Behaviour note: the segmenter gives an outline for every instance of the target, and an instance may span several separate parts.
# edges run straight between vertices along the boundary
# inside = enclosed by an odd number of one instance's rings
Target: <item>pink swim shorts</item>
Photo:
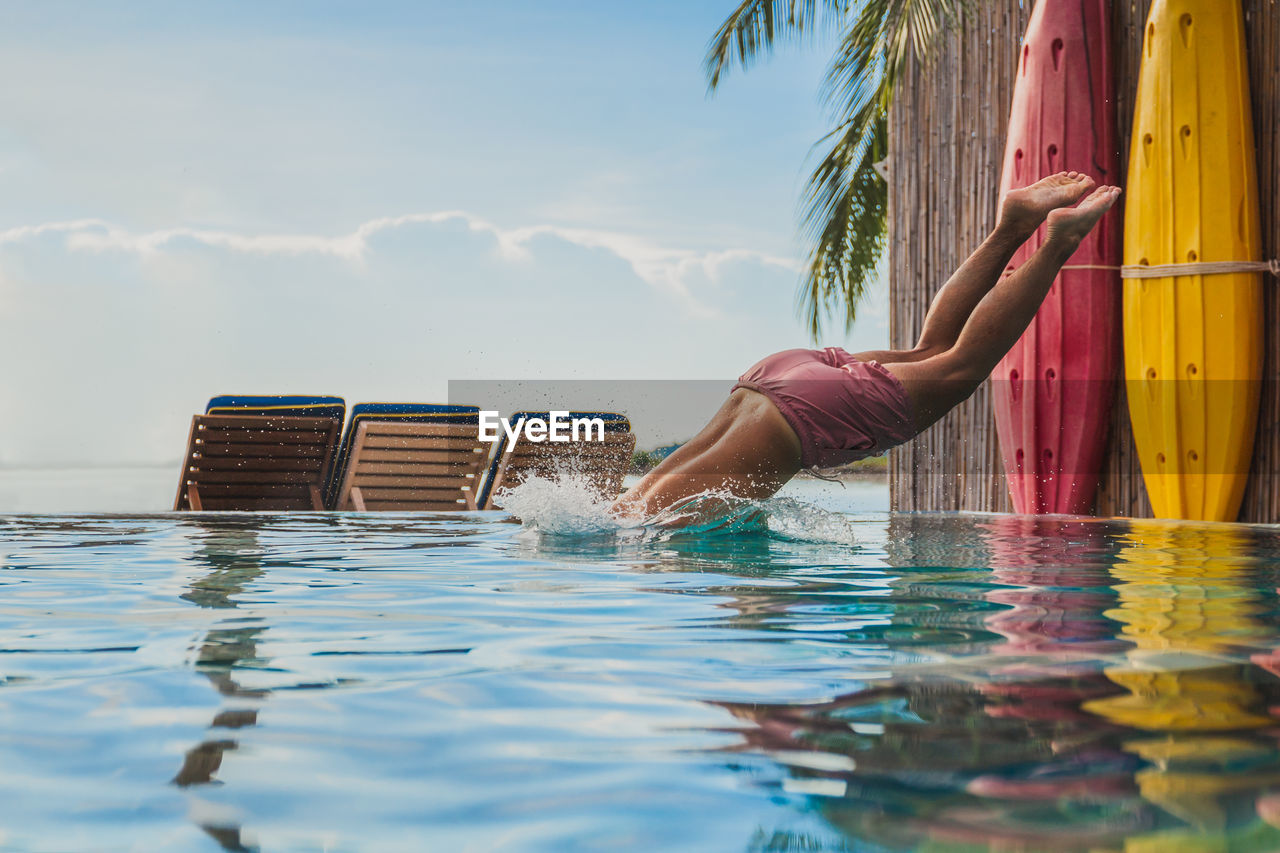
[[[861,362],[839,347],[829,347],[821,350],[791,349],[768,356],[743,374],[734,388],[744,388],[764,394],[773,402],[801,440],[803,466],[830,467],[877,455],[914,437],[918,432],[914,426],[910,402],[900,381],[877,361]]]

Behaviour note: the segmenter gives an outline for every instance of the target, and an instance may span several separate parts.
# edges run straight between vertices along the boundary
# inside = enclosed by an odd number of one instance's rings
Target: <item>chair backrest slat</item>
[[[438,423],[366,419],[359,423],[352,438],[335,505],[338,510],[397,511],[466,510],[476,509],[476,492],[491,444],[480,440],[478,424]]]
[[[326,506],[335,509],[349,505],[348,496],[340,493],[343,481],[349,468],[356,435],[361,425],[367,422],[391,424],[417,423],[422,424],[478,425],[478,406],[443,403],[416,403],[376,402],[355,404],[339,445],[333,470],[325,491]],[[400,451],[410,448],[411,444],[368,448],[364,461],[394,461],[400,458]],[[385,430],[379,430],[371,440],[387,442]]]
[[[175,506],[175,510],[256,510],[323,509],[317,502],[330,471],[340,423],[328,417],[229,415],[197,415],[193,419]],[[195,494],[199,507],[191,505]]]

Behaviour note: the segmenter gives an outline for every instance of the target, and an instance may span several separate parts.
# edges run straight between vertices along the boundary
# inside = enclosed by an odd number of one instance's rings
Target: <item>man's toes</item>
[[[1066,187],[1073,201],[1079,201],[1092,188],[1092,181],[1086,176],[1081,176],[1074,180]]]
[[[1119,193],[1119,188],[1112,186],[1104,186],[1096,190],[1086,199],[1086,203],[1094,204],[1103,202],[1105,200],[1113,200]]]
[[[1118,197],[1119,193],[1118,188],[1108,186],[1097,189],[1080,203],[1079,207],[1091,211],[1100,207],[1106,208],[1111,206]]]

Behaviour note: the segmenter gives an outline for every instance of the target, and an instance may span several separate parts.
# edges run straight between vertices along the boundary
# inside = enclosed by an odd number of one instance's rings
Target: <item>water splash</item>
[[[571,469],[556,472],[549,477],[531,476],[513,488],[499,490],[494,497],[495,504],[520,519],[524,528],[557,535],[576,536],[607,535],[636,524],[613,516],[609,511],[611,501],[605,499],[587,476]]]
[[[708,492],[695,496],[645,519],[618,517],[609,512],[612,501],[602,496],[588,477],[570,469],[545,477],[533,476],[511,489],[500,490],[494,503],[521,520],[524,530],[553,535],[575,537],[599,536],[662,541],[683,536],[761,535],[790,541],[848,545],[858,545],[856,526],[849,517],[793,498],[777,497],[762,501],[739,497],[726,492]]]
[[[850,545],[859,545],[856,526],[850,517],[842,513],[830,511],[798,499],[784,497],[771,499],[762,503],[768,512],[767,523],[770,534],[777,538],[790,541]]]

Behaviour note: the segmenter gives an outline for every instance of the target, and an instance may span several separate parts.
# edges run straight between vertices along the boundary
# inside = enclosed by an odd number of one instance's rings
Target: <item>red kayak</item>
[[[1087,238],[1058,277],[1030,327],[993,373],[993,394],[998,432],[1016,513],[1092,513],[1107,439],[1121,354],[1120,280],[1118,271],[1122,250],[1118,212],[1111,212]],[[1120,184],[1107,0],[1040,0],[1035,7],[1021,51],[1000,192],[1023,187],[1059,171],[1077,171],[1090,175],[1100,184]],[[1023,264],[1044,240],[1044,228],[1014,255],[1010,270]]]

